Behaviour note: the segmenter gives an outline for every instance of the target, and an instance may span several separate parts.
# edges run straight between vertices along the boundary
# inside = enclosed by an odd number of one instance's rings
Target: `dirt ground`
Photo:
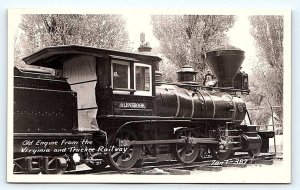
[[[215,179],[215,182],[220,183],[228,183],[232,182],[245,183],[266,183],[273,182],[277,183],[284,182],[289,182],[284,178],[288,177],[287,169],[284,162],[280,159],[275,159],[273,165],[259,164],[247,164],[247,166],[243,168],[237,167],[222,167],[222,171],[207,171],[195,170],[191,171],[191,176],[201,176],[203,181],[213,181],[210,179]]]

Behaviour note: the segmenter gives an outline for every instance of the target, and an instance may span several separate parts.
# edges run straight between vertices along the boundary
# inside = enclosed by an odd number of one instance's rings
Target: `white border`
[[[66,182],[74,183],[87,182],[89,183],[94,182],[98,183],[101,182],[122,183],[126,182],[133,183],[151,183],[155,182],[166,183],[230,183],[234,182],[237,183],[288,183],[291,179],[291,94],[291,13],[289,10],[275,9],[259,9],[255,10],[235,9],[228,9],[224,10],[216,9],[178,9],[157,9],[153,10],[133,9],[120,10],[116,9],[107,9],[99,11],[99,9],[71,9],[27,9],[9,10],[8,20],[9,18],[8,27],[8,92],[7,96],[9,100],[7,104],[7,162],[7,182],[22,182],[27,183],[36,182],[40,183],[45,182],[53,182],[57,183]],[[118,175],[97,175],[93,176],[89,175],[13,175],[12,171],[13,139],[13,110],[11,98],[13,97],[13,32],[10,24],[14,22],[14,16],[21,13],[25,14],[34,13],[38,14],[43,13],[88,13],[114,13],[131,12],[134,10],[135,15],[144,12],[150,12],[156,14],[181,14],[185,13],[192,14],[204,14],[241,15],[259,14],[257,15],[281,14],[285,16],[284,21],[285,25],[284,40],[284,125],[285,126],[284,130],[284,155],[283,166],[280,173],[241,173],[233,173],[227,176],[216,174],[214,178],[207,175],[199,177],[200,176],[154,176]]]

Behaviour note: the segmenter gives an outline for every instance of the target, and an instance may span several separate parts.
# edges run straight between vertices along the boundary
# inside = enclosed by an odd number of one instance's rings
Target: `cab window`
[[[116,89],[129,89],[130,87],[130,71],[129,62],[124,61],[120,61],[114,60],[112,63],[112,78],[113,88]]]
[[[141,95],[152,95],[152,93],[151,86],[152,88],[151,79],[151,66],[149,65],[139,63],[135,63],[134,69],[135,83],[134,82],[136,93],[134,94]]]

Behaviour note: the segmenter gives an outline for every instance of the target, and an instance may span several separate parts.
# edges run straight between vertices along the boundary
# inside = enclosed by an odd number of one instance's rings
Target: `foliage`
[[[126,21],[119,15],[90,15],[68,14],[27,14],[22,16],[20,27],[22,31],[19,41],[15,45],[16,63],[21,64],[20,58],[27,56],[36,51],[48,46],[67,45],[71,45],[71,44],[104,48],[130,51],[129,46],[129,39],[126,30]]]
[[[251,33],[254,38],[255,38],[256,42],[257,52],[260,59],[264,61],[270,66],[274,68],[283,68],[283,16],[250,16],[250,20],[252,28]]]
[[[168,82],[171,83],[176,82],[178,77],[177,75],[177,71],[181,70],[180,69],[177,65],[171,63],[168,59],[164,58],[163,58],[161,62],[160,61],[159,70],[162,74],[163,73],[162,77],[164,82]]]
[[[249,81],[251,81],[251,93],[248,99],[253,105],[258,106],[282,105],[283,97],[283,16],[250,16],[251,29],[251,33],[255,40],[258,58],[251,63],[254,65],[252,74],[249,77]],[[282,120],[282,109],[276,109],[275,112]],[[256,120],[260,121],[262,120],[260,115],[264,115],[267,117],[268,114],[262,113],[257,114]]]
[[[170,62],[178,67],[188,64],[190,65],[199,71],[199,78],[203,78],[205,72],[208,68],[204,61],[203,54],[208,51],[217,47],[228,45],[228,39],[224,32],[228,31],[232,27],[235,21],[235,16],[203,15],[153,15],[152,17],[153,33],[160,43],[162,53]]]

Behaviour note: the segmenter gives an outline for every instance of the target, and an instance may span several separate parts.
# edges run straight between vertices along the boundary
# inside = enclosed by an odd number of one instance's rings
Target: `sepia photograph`
[[[90,10],[75,10],[9,9],[8,14],[9,53],[8,65],[7,182],[100,183],[291,183],[291,49],[291,12],[287,10],[274,11],[216,10],[165,11],[141,10],[124,11]]]

